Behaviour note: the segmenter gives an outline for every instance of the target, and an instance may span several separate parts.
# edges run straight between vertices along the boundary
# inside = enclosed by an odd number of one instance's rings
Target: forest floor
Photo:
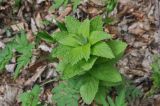
[[[143,96],[149,91],[152,85],[151,77],[152,71],[151,65],[153,61],[153,55],[160,53],[160,33],[159,29],[160,25],[160,6],[158,0],[119,0],[117,7],[109,16],[114,20],[112,24],[104,28],[106,32],[110,33],[115,39],[120,39],[126,42],[128,46],[123,57],[117,64],[120,71],[127,79],[132,81],[132,84],[139,88],[143,92]],[[52,0],[23,0],[20,6],[15,6],[14,0],[3,0],[3,3],[0,3],[0,49],[4,48],[7,42],[11,41],[21,29],[25,30],[28,39],[31,43],[35,39],[35,35],[36,35],[38,31],[42,31],[44,30],[50,33],[52,33],[59,30],[55,24],[55,19],[62,21],[64,21],[65,16],[70,14],[76,17],[77,19],[82,20],[86,18],[91,18],[98,15],[105,15],[103,10],[104,6],[100,1],[102,0],[90,0],[90,2],[85,2],[79,5],[77,9],[74,12],[70,4],[65,8],[61,7],[60,9],[56,10],[52,8]],[[51,62],[43,60],[39,57],[45,57],[45,55],[49,54],[54,47],[55,46],[49,44],[44,41],[41,41],[37,48],[34,51],[31,63],[24,68],[19,76],[16,80],[13,80],[13,75],[16,65],[16,57],[12,59],[12,62],[5,67],[6,71],[0,74],[0,106],[19,106],[18,95],[24,91],[31,89],[33,85],[38,84],[43,85],[43,91],[41,95],[41,101],[45,101],[47,103],[52,103],[51,97],[52,97],[51,89],[57,84],[57,78],[58,74],[55,70],[56,62]],[[131,106],[160,106],[160,96],[157,92],[157,94],[151,96],[146,99],[139,98],[139,99],[134,101],[134,103],[130,103]]]

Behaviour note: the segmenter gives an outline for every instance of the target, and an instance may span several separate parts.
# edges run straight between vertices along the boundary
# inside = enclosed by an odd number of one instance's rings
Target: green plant
[[[41,89],[40,86],[36,85],[35,85],[31,91],[22,93],[23,94],[20,94],[19,98],[22,103],[22,106],[37,106],[39,103],[40,105],[39,100],[39,94],[41,93]]]
[[[153,87],[151,89],[151,93],[154,93],[158,91],[160,87],[160,56],[159,55],[155,55],[153,59],[153,62],[151,66],[152,66],[152,74],[151,78],[153,82]]]
[[[142,91],[136,87],[132,85],[127,85],[126,88],[126,98],[128,101],[129,102],[133,102],[139,98],[141,97],[142,93]]]
[[[117,4],[117,0],[105,0],[106,4],[107,4],[106,7],[107,12],[109,13],[113,11]]]
[[[127,45],[123,42],[119,40],[112,40],[112,36],[105,32],[103,32],[103,23],[101,17],[96,17],[91,20],[86,19],[82,22],[80,22],[74,18],[69,16],[65,18],[65,24],[62,29],[61,27],[61,32],[57,32],[52,35],[53,37],[58,43],[57,47],[53,49],[52,56],[59,59],[60,61],[58,67],[57,65],[57,70],[60,74],[62,79],[66,81],[74,80],[76,83],[80,83],[78,90],[79,91],[81,96],[85,103],[90,104],[91,104],[94,99],[96,96],[97,92],[99,92],[100,88],[104,89],[108,86],[114,86],[119,84],[122,80],[121,76],[116,67],[115,68],[115,64],[123,54],[124,51]]]
[[[7,44],[5,48],[0,52],[0,71],[4,70],[6,64],[8,64],[10,60],[11,60],[15,53],[12,51],[16,50],[17,54],[16,52],[17,60],[17,64],[14,75],[14,78],[17,78],[19,74],[21,69],[29,63],[30,59],[32,56],[32,50],[34,46],[33,44],[29,43],[26,37],[26,34],[22,32],[20,36],[17,35],[15,39]]]
[[[125,97],[126,90],[125,89],[121,89],[123,90],[119,91],[118,96],[116,96],[115,101],[110,97],[108,96],[107,98],[109,106],[127,106],[126,99],[125,100],[126,96]]]
[[[0,54],[0,71],[1,73],[4,69],[6,64],[9,63],[9,62],[11,59],[13,55],[12,49],[13,47],[12,48],[13,44],[14,43],[8,43],[5,48],[5,49],[2,50]]]
[[[20,6],[21,2],[21,0],[15,0],[15,6],[18,7]]]
[[[125,90],[124,85],[122,88],[118,86],[116,87],[121,88],[115,92],[117,92],[117,95],[114,100],[112,97],[106,95],[112,90],[110,88],[106,89],[105,89],[102,87],[100,87],[99,91],[96,96],[95,100],[97,103],[102,105],[103,106],[127,106],[126,93],[126,88]]]
[[[57,9],[58,8],[63,5],[64,6],[66,6],[69,2],[70,4],[70,0],[54,0],[53,7]],[[73,9],[75,10],[80,3],[81,0],[71,0],[71,2],[73,5]]]

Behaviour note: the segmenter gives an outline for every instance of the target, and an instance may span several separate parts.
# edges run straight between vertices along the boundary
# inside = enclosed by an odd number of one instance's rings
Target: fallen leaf
[[[33,33],[37,33],[38,29],[37,30],[36,24],[33,18],[31,18],[31,28]]]
[[[7,72],[13,73],[16,65],[14,64],[9,64],[5,66]]]
[[[33,82],[37,82],[36,81],[41,75],[44,71],[46,67],[46,64],[45,66],[41,66],[37,68],[36,72],[31,78],[26,81],[24,85],[27,86],[31,86],[35,83]]]
[[[35,19],[35,20],[37,27],[42,28],[43,30],[44,26],[42,23],[42,18],[40,14],[41,13],[38,13]]]
[[[11,25],[11,27],[13,31],[17,31],[24,30],[24,23],[23,22],[13,25]]]
[[[51,52],[52,50],[53,49],[44,44],[40,44],[42,45],[39,45],[39,47],[37,47],[43,51],[47,52]]]
[[[2,48],[2,50],[5,46],[5,44],[4,43],[0,41],[0,48]]]

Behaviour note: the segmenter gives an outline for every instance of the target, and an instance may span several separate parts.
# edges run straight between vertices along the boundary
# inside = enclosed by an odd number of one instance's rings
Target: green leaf
[[[95,100],[98,104],[102,104],[104,106],[109,106],[106,100],[107,93],[106,90],[107,92],[106,87],[99,87],[99,89],[96,95]]]
[[[28,41],[25,33],[22,32],[21,35],[17,35],[15,41],[18,45],[17,44],[16,49],[22,49],[22,46],[21,45],[25,46],[28,45]],[[24,47],[23,46],[23,48],[24,48]]]
[[[79,27],[78,32],[79,34],[84,36],[84,37],[88,38],[90,34],[90,21],[87,19],[83,21]]]
[[[20,56],[17,60],[17,64],[14,75],[14,78],[17,78],[20,73],[21,69],[27,65],[29,63],[32,56],[32,51],[30,50],[26,52],[28,52],[29,53],[25,53]]]
[[[28,64],[30,60],[30,59],[32,56],[32,50],[34,46],[33,44],[29,43],[27,39],[25,34],[23,33],[21,33],[21,35],[16,37],[16,43],[15,41],[16,45],[16,48],[15,48],[17,52],[21,53],[21,54],[17,60],[17,64],[14,75],[14,78],[17,78],[20,72],[21,68],[22,68]]]
[[[79,92],[74,87],[70,86],[68,82],[62,82],[52,90],[53,96],[53,101],[56,103],[58,104],[55,106],[78,106]]]
[[[21,0],[15,0],[15,6],[18,7],[20,6],[21,2]]]
[[[38,32],[37,35],[37,36],[46,41],[52,43],[54,42],[54,40],[47,32],[43,31],[42,32]]]
[[[63,5],[64,1],[65,0],[54,0],[53,7],[57,9],[58,8],[62,5]]]
[[[103,31],[103,22],[101,16],[96,16],[98,17],[93,18],[90,23],[90,28],[91,26],[90,31]]]
[[[125,96],[126,90],[123,88],[122,90],[118,92],[118,97],[117,95],[114,102],[113,99],[111,97],[107,97],[109,105],[112,106],[127,106],[126,99],[125,101]]]
[[[86,104],[91,104],[95,97],[98,90],[99,82],[98,80],[92,77],[89,77],[89,76],[85,79],[85,83],[80,87],[80,93],[82,98]]]
[[[64,0],[63,6],[66,7],[69,2],[69,0]]]
[[[142,94],[141,88],[140,90],[138,87],[137,87],[133,85],[129,84],[126,85],[126,83],[125,83],[126,91],[125,96],[126,94],[126,99],[130,102],[134,101],[141,98]],[[126,82],[127,82],[127,81],[126,80]]]
[[[79,28],[81,23],[77,20],[75,20],[77,19],[71,16],[67,16],[65,19],[65,22],[68,32],[72,34],[77,34]]]
[[[67,31],[67,29],[65,25],[66,24],[58,21],[56,21],[56,23],[58,27],[61,31]]]
[[[109,105],[110,106],[116,106],[114,103],[114,102],[111,97],[108,96],[107,98]]]
[[[51,53],[52,55],[52,57],[62,58],[63,59],[68,56],[69,52],[72,48],[67,46],[61,45],[57,46],[59,47],[53,48],[53,49]]]
[[[94,64],[97,59],[97,57],[92,57],[86,62],[82,61],[79,63],[83,65],[81,65],[84,70],[88,70],[92,68]]]
[[[117,0],[108,0],[107,7],[106,8],[109,13],[113,11],[117,4]]]
[[[91,34],[91,35],[89,39],[89,40],[92,45],[102,40],[107,39],[111,39],[112,38],[111,35],[108,34],[102,31],[93,31]]]
[[[112,87],[117,86],[123,83],[121,82],[115,82],[105,81],[101,81],[100,84],[101,86]]]
[[[151,78],[153,82],[153,86],[150,92],[157,93],[155,92],[159,91],[160,85],[160,55],[158,54],[159,55],[154,55],[153,58],[153,62],[151,66],[152,66],[152,74]]]
[[[13,55],[12,48],[12,44],[7,44],[7,45],[0,53],[0,72],[4,70],[2,69],[4,69],[6,64],[8,64],[11,59]]]
[[[90,58],[90,44],[86,44],[86,45],[76,47],[71,50],[68,57],[69,57],[71,64],[74,65],[75,64],[84,58],[86,61]]]
[[[81,0],[71,0],[73,3],[73,10],[75,10],[79,4],[80,4]]]
[[[79,46],[79,43],[74,37],[70,36],[65,36],[65,37],[57,42],[61,43],[61,44],[66,46],[70,46],[74,47]]]
[[[111,40],[113,41],[108,41],[107,44],[109,45],[113,52],[116,58],[117,57],[122,56],[127,46],[127,44],[119,40]]]
[[[98,43],[92,47],[92,52],[90,52],[94,55],[107,58],[111,59],[115,57],[111,49],[108,45],[109,44],[107,44],[103,42],[99,42],[101,43]]]
[[[74,77],[74,76],[83,74],[86,70],[82,69],[81,66],[78,65],[73,65],[73,66],[69,64],[63,64],[64,66],[63,67],[65,67],[64,70],[62,71],[63,73],[62,77],[63,79],[68,79]],[[62,67],[62,66],[61,67]]]
[[[88,39],[86,38],[82,35],[72,35],[77,41],[80,45],[84,45],[88,43]]]
[[[24,32],[23,33],[22,31],[20,36],[18,35],[17,34],[16,39],[8,44],[7,44],[6,48],[1,52],[3,53],[0,53],[0,70],[4,69],[5,65],[9,62],[13,55],[13,54],[12,50],[15,49],[17,53],[18,52],[19,54],[19,58],[17,60],[17,67],[16,67],[14,75],[15,75],[14,78],[16,78],[20,72],[21,68],[22,68],[27,65],[30,60],[30,59],[32,55],[32,49],[34,46],[34,45],[28,42],[26,35]]]
[[[58,42],[58,41],[62,39],[68,35],[68,32],[64,31],[60,32],[56,32],[51,35],[51,36],[54,40]]]
[[[85,60],[86,60],[87,62],[90,57],[91,50],[90,49],[91,45],[89,44],[85,44],[87,45],[83,45],[82,48],[82,53]]]
[[[124,89],[122,89],[119,93],[115,100],[115,102],[116,106],[127,106],[127,104],[125,98],[125,94],[126,90]]]
[[[106,17],[104,21],[105,25],[112,25],[114,21],[114,18],[110,17],[112,18],[109,17]]]
[[[39,95],[41,91],[41,90],[40,86],[36,85],[35,85],[32,90],[33,91],[27,92],[25,92],[19,95],[21,96],[19,96],[21,103],[22,101],[22,106],[37,106],[39,101]]]
[[[63,79],[68,79],[78,75],[82,75],[83,74],[92,68],[97,58],[93,57],[91,58],[86,62],[85,60],[81,60],[81,61],[74,65],[70,65],[70,64],[64,62],[64,61],[59,64],[58,67],[58,71],[61,71],[63,74]]]
[[[117,69],[112,65],[111,65],[108,63],[105,63],[101,64],[94,66],[90,72],[91,75],[100,80],[105,81],[112,82],[115,83],[123,81],[122,80],[121,76]]]

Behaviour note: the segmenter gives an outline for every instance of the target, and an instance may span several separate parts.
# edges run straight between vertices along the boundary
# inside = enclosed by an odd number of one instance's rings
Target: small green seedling
[[[110,97],[109,96],[107,97],[108,103],[109,105],[107,106],[127,106],[126,99],[126,95],[125,94],[126,90],[125,89],[121,89],[123,90],[119,91],[118,96],[116,96],[115,101]]]
[[[39,94],[41,93],[41,89],[40,86],[36,85],[35,85],[31,91],[22,93],[23,94],[20,94],[19,98],[22,103],[22,106],[38,106],[39,103],[40,105],[39,98]]]
[[[117,0],[105,0],[107,5],[106,8],[107,12],[109,13],[113,11],[117,4]]]

